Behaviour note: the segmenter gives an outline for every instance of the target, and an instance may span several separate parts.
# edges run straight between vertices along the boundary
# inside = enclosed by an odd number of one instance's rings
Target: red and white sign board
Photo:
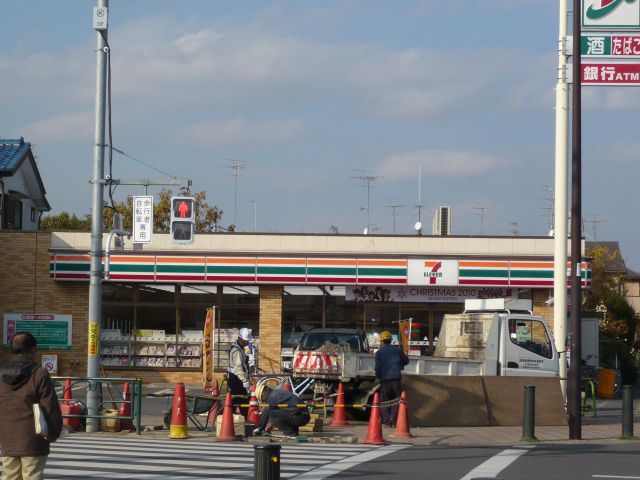
[[[581,77],[582,85],[586,86],[591,85],[605,85],[628,86],[640,86],[640,64],[632,63],[618,63],[614,62],[602,63],[591,63],[583,62],[581,66]]]

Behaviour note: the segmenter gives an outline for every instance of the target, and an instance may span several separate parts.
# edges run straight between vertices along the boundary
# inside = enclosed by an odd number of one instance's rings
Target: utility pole
[[[94,10],[94,28],[96,32],[96,84],[95,107],[94,151],[92,185],[92,226],[91,231],[88,329],[87,378],[98,378],[100,374],[100,331],[102,312],[102,249],[104,194],[104,157],[105,135],[106,89],[107,58],[109,53],[107,44],[108,30],[108,0],[97,0],[97,6]],[[86,422],[86,432],[98,432],[98,420],[94,416],[98,416],[99,390],[99,382],[90,380],[87,391],[87,412],[89,416]]]
[[[567,410],[569,418],[569,438],[581,440],[581,352],[581,312],[582,302],[581,279],[581,230],[582,208],[581,137],[581,13],[581,0],[573,0],[573,79],[572,102],[572,162],[571,251],[571,353],[567,392]]]
[[[556,93],[555,116],[556,123],[555,142],[555,173],[554,204],[554,289],[553,294],[554,324],[554,333],[556,348],[559,353],[559,365],[560,383],[563,396],[567,400],[567,262],[568,224],[568,139],[569,101],[567,35],[568,19],[567,0],[559,0],[559,19],[558,62]],[[579,10],[573,14],[579,16]],[[574,35],[574,41],[579,42]]]

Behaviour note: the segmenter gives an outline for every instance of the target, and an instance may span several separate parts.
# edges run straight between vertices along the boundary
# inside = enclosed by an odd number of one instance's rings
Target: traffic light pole
[[[93,187],[92,198],[92,216],[91,235],[88,325],[87,378],[98,378],[100,373],[100,332],[102,308],[102,247],[103,225],[104,191],[104,163],[107,59],[108,54],[107,39],[108,29],[96,30],[96,85],[95,108],[94,152],[92,183]],[[99,382],[90,381],[87,392],[87,409],[86,432],[98,432],[98,422],[97,418],[99,402]],[[108,0],[97,0],[97,8],[104,9],[105,15],[108,8]]]

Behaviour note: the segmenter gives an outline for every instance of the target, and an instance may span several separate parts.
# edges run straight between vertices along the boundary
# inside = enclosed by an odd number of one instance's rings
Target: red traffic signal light
[[[172,243],[191,243],[194,241],[195,229],[195,197],[171,197],[171,218],[170,233]]]

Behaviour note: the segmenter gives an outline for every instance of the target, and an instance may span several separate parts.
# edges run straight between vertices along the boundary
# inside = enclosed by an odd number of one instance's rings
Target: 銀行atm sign
[[[583,30],[640,30],[640,0],[582,0],[582,8],[581,25]]]
[[[630,63],[617,63],[613,62],[603,63],[589,63],[583,62],[581,66],[582,85],[606,85],[629,86],[640,86],[640,64]]]

